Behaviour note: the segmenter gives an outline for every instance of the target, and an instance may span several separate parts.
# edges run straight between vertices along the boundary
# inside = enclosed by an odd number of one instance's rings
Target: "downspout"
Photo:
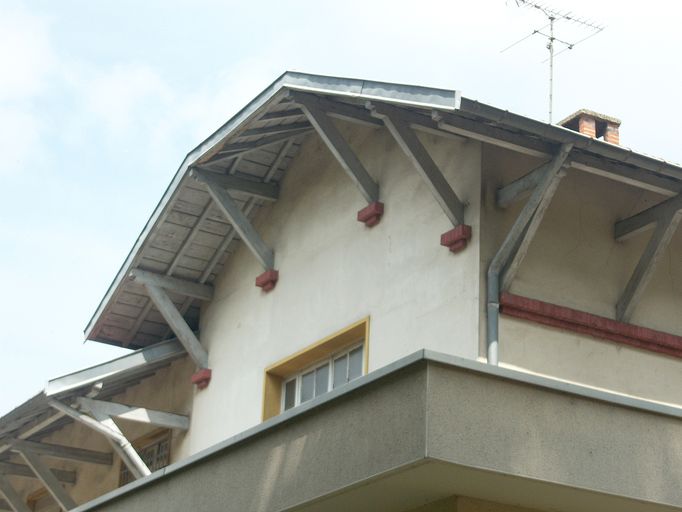
[[[112,429],[101,423],[101,422],[74,409],[68,405],[55,399],[48,399],[48,404],[53,408],[61,412],[75,420],[89,427],[107,438],[133,474],[136,479],[151,474],[151,472],[134,448],[130,442],[123,434]]]
[[[551,197],[556,189],[565,161],[573,146],[572,144],[563,144],[548,166],[540,183],[534,188],[532,193],[498,251],[493,258],[487,270],[487,311],[486,336],[487,358],[488,364],[499,365],[499,307],[502,276],[512,258],[525,238],[529,226],[541,203]]]

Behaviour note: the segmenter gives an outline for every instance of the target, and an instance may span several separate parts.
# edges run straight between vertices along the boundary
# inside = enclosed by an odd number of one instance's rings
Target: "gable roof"
[[[156,311],[141,284],[130,278],[132,270],[139,269],[175,277],[194,283],[212,284],[240,240],[232,226],[213,204],[206,190],[189,176],[191,169],[198,167],[225,176],[230,175],[249,185],[279,185],[303,140],[313,130],[302,110],[288,97],[289,91],[303,91],[329,101],[330,115],[381,126],[381,121],[372,118],[364,107],[366,101],[390,103],[399,106],[412,124],[443,133],[454,133],[540,157],[552,155],[557,144],[573,142],[572,167],[604,175],[667,195],[682,192],[682,167],[585,136],[568,129],[534,120],[461,97],[459,91],[297,73],[287,71],[219,129],[186,156],[85,329],[86,339],[133,348],[150,345],[173,335],[162,316]],[[168,293],[192,329],[198,326],[198,300]],[[230,191],[234,199],[247,216],[253,216],[267,199],[250,192]]]
[[[86,339],[136,348],[152,344],[172,335],[165,321],[153,307],[141,285],[128,277],[131,270],[138,268],[196,282],[211,284],[240,239],[229,223],[213,204],[204,188],[187,175],[191,167],[200,163],[204,169],[262,183],[264,179],[278,185],[298,150],[303,139],[312,130],[303,113],[285,98],[287,91],[332,94],[337,96],[363,100],[379,99],[398,104],[453,110],[459,105],[459,95],[456,91],[286,72],[282,75],[224,125],[187,155],[114,279],[85,330]],[[195,301],[169,292],[170,297],[192,327],[196,328],[198,320],[198,306]],[[265,201],[235,192],[233,196],[237,204],[252,217]]]

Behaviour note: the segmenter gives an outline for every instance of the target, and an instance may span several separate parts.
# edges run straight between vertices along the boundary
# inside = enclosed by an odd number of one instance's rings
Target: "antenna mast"
[[[574,16],[571,12],[561,12],[540,3],[529,0],[516,0],[517,6],[533,8],[539,10],[548,20],[548,24],[538,29],[535,29],[532,33],[502,50],[504,52],[520,43],[530,37],[537,34],[547,38],[547,43],[546,47],[549,52],[549,91],[548,110],[549,122],[552,123],[553,107],[554,58],[567,50],[573,49],[578,44],[601,32],[605,27],[587,19]],[[555,23],[558,21],[569,21],[589,30],[589,34],[585,37],[576,42],[569,42],[555,37]],[[566,47],[555,55],[555,41]],[[541,32],[549,26],[549,34]]]
[[[553,105],[553,75],[554,53],[554,27],[555,17],[551,16],[549,17],[550,25],[550,35],[547,47],[549,51],[549,109],[548,119],[549,123],[552,123]]]

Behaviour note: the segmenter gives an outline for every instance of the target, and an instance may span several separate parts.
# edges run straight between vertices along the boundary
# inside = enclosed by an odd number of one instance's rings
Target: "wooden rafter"
[[[253,227],[251,223],[228,192],[221,186],[220,182],[212,177],[205,174],[194,174],[195,179],[205,185],[208,192],[216,204],[230,222],[241,238],[261,264],[266,270],[274,268],[274,253],[267,245]]]
[[[28,465],[11,462],[0,461],[0,474],[29,478],[36,478],[36,476]],[[76,475],[74,471],[55,469],[51,469],[51,470],[58,480],[64,483],[72,484],[76,482]]]
[[[202,164],[217,164],[233,158],[238,155],[244,155],[253,151],[268,147],[273,145],[278,144],[298,136],[312,131],[312,127],[268,136],[254,142],[236,143],[225,147],[212,158],[208,160],[200,162]]]
[[[563,169],[568,156],[573,148],[573,144],[563,144],[554,157],[543,170],[542,178],[535,187],[542,191],[532,216],[526,225],[522,234],[518,237],[514,251],[503,272],[501,284],[503,290],[508,290],[528,250],[530,244],[535,235],[554,196],[560,181],[564,175]]]
[[[150,282],[146,282],[145,287],[150,298],[179,340],[192,359],[199,368],[208,368],[208,354],[201,344],[163,288]]]
[[[114,461],[111,453],[102,452],[76,447],[15,439],[11,441],[13,450],[18,451],[22,449],[30,450],[39,455],[52,457],[62,459],[104,465],[111,465]]]
[[[682,210],[668,211],[666,217],[658,220],[654,231],[618,302],[616,306],[616,316],[617,320],[625,322],[629,321],[646,287],[650,281],[658,262],[668,246],[682,219]]]
[[[165,289],[174,293],[195,298],[206,301],[213,299],[213,287],[209,285],[169,276],[139,269],[132,269],[129,275],[132,279],[144,285],[150,285]]]
[[[151,474],[149,469],[129,441],[114,422],[109,416],[93,413],[93,417],[87,415],[66,404],[54,399],[49,399],[48,402],[50,406],[105,436],[121,459],[135,477],[137,478]]]
[[[86,397],[79,397],[76,402],[82,410],[93,412],[96,411],[103,415],[156,426],[184,431],[189,430],[189,418],[186,416],[142,407],[126,405],[112,402],[97,400]]]
[[[401,110],[389,105],[378,103],[368,103],[368,107],[374,116],[382,120],[400,147],[423,179],[448,218],[455,225],[464,224],[464,215],[465,205],[456,194],[407,121],[403,119]]]
[[[38,454],[23,446],[18,451],[27,464],[42,483],[46,489],[63,509],[67,511],[77,506],[74,501],[58,480],[54,473],[43,463]]]
[[[291,92],[291,98],[299,105],[322,140],[347,174],[356,185],[368,204],[379,200],[379,187],[359,159],[327,114],[320,106],[319,102],[308,94],[296,92]]]
[[[0,473],[0,495],[4,496],[8,506],[15,512],[31,512],[30,508],[26,504],[18,493],[7,479]]]
[[[228,174],[220,174],[198,167],[194,167],[190,172],[190,176],[200,181],[204,179],[209,179],[218,184],[224,189],[244,193],[266,201],[276,201],[279,197],[279,186],[275,183],[265,183],[257,180],[241,178]]]

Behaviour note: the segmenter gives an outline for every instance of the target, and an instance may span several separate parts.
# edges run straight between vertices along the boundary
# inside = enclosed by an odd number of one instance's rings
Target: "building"
[[[286,72],[186,157],[85,330],[88,339],[134,349],[130,355],[50,381],[45,390],[0,419],[0,490],[7,510],[129,511],[134,510],[336,511],[345,510],[495,512],[548,511],[682,511],[682,261],[682,236],[675,231],[682,216],[682,167],[619,146],[619,120],[582,110],[556,127],[464,98],[454,91]]]

